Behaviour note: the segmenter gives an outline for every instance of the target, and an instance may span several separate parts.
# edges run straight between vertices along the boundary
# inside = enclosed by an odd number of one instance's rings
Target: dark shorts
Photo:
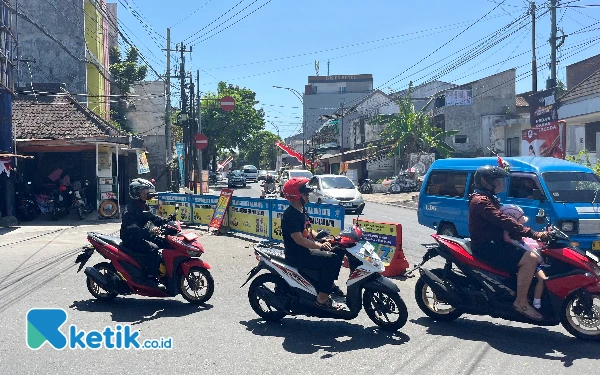
[[[511,274],[515,274],[518,270],[518,264],[526,252],[524,249],[516,247],[503,241],[501,242],[490,242],[486,244],[477,246],[472,248],[473,253],[476,258],[488,264],[493,267]]]

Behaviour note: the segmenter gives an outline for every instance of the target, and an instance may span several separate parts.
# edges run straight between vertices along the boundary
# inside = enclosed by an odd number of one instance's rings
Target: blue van
[[[502,159],[510,165],[510,173],[505,191],[498,193],[501,204],[514,204],[520,206],[530,219],[526,225],[535,230],[542,230],[544,225],[537,224],[534,220],[539,208],[544,209],[551,223],[569,235],[573,245],[583,250],[600,251],[600,179],[587,167],[557,158],[529,156],[525,157],[507,157]],[[424,179],[419,198],[418,211],[418,220],[421,225],[436,229],[439,234],[462,237],[470,237],[468,229],[468,195],[474,191],[474,174],[477,168],[484,165],[498,165],[497,158],[484,157],[480,158],[457,158],[437,160],[431,166]]]

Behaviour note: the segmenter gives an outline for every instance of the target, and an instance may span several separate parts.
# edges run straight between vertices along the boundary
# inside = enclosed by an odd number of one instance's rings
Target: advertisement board
[[[194,224],[209,225],[210,223],[216,206],[219,200],[219,196],[207,195],[193,195],[192,198],[193,220]]]
[[[141,150],[136,150],[137,165],[138,173],[139,174],[151,173],[150,172],[150,170],[146,154],[147,153]]]
[[[222,189],[219,199],[217,202],[212,218],[210,222],[209,226],[213,228],[220,229],[228,209],[229,204],[233,194],[233,189]]]
[[[339,234],[344,224],[345,213],[343,208],[338,205],[314,204],[308,204],[306,208],[310,218],[312,228],[316,231],[324,230],[328,231],[333,235]],[[289,201],[279,200],[271,200],[272,208],[271,206],[272,216],[271,221],[272,225],[271,234],[273,240],[279,241],[283,241],[281,226],[281,219],[285,210],[289,205]]]
[[[230,204],[229,211],[229,228],[233,231],[241,232],[258,237],[268,238],[271,232],[270,211],[271,200],[260,199],[260,198],[233,197]]]
[[[190,223],[192,219],[191,210],[191,196],[189,195],[172,193],[159,193],[158,199],[159,207],[157,214],[158,215],[164,218],[166,218],[170,215],[175,212],[176,204],[179,204],[179,210],[177,214],[176,218],[183,223]]]
[[[566,143],[566,124],[563,120],[557,122],[553,122],[548,125],[539,126],[528,129],[522,131],[521,155],[526,156],[537,156],[552,157],[564,159],[565,157]]]
[[[363,232],[363,239],[365,240],[360,242],[369,241],[374,246],[379,256],[386,267],[390,264],[395,252],[402,249],[402,232],[400,224],[377,222],[361,219],[359,219],[359,224]],[[352,222],[356,222],[355,218]]]

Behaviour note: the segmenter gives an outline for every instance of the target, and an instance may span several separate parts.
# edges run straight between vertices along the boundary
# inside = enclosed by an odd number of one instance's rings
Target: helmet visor
[[[503,178],[498,178],[493,181],[493,185],[496,191],[499,192],[505,191],[506,187],[506,178],[502,177]]]

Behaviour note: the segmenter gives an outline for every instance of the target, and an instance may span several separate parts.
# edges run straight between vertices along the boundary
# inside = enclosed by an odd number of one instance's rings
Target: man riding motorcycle
[[[321,308],[333,310],[337,310],[343,307],[335,303],[330,297],[330,293],[343,294],[333,282],[338,278],[344,254],[343,252],[333,252],[330,242],[315,242],[314,238],[317,234],[311,227],[309,217],[305,208],[311,188],[307,186],[309,178],[297,177],[287,181],[283,188],[284,197],[292,204],[284,211],[281,225],[286,259],[295,267],[319,271],[319,278],[315,286],[318,293],[316,305]]]
[[[272,193],[276,191],[275,179],[274,178],[271,174],[267,174],[265,178],[265,181],[263,185],[263,194],[261,195],[265,196],[267,194]]]
[[[131,181],[129,188],[129,194],[131,199],[124,214],[120,231],[120,236],[123,242],[123,246],[129,249],[133,252],[140,254],[144,264],[147,270],[148,280],[142,283],[154,286],[156,285],[156,279],[159,274],[159,269],[161,260],[157,245],[150,241],[152,234],[159,234],[161,229],[157,228],[169,221],[156,215],[149,219],[148,214],[143,212],[150,210],[146,202],[150,198],[150,194],[155,192],[155,186],[148,180],[138,178]]]
[[[520,224],[500,210],[500,203],[495,194],[504,190],[508,174],[504,169],[490,165],[479,167],[474,175],[475,190],[473,194],[469,196],[469,218],[468,225],[471,236],[471,247],[474,255],[479,259],[497,268],[512,274],[517,273],[517,294],[513,306],[520,313],[534,320],[540,320],[544,318],[530,304],[528,300],[528,291],[538,264],[538,259],[535,254],[524,250],[504,241],[504,231],[507,231],[510,238],[519,240],[523,237],[533,238],[539,241],[547,239],[547,233],[537,232]]]

